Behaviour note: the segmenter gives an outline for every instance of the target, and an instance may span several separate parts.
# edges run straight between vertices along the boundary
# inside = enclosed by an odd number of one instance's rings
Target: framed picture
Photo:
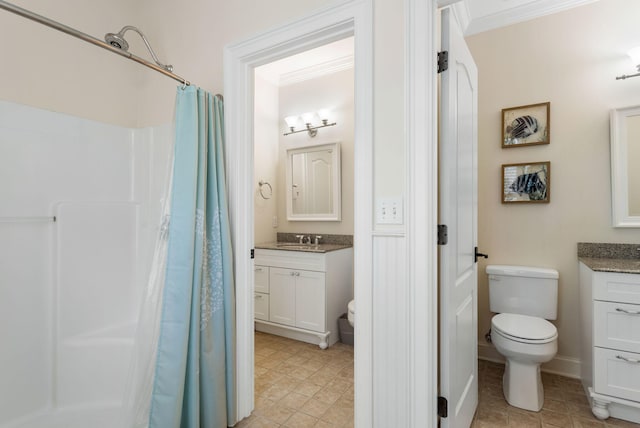
[[[503,186],[502,199],[502,203],[549,203],[550,199],[550,162],[545,162],[522,163],[516,164],[502,164],[502,185]]]
[[[502,111],[502,147],[507,148],[546,144],[550,144],[550,102],[535,104],[504,109]]]

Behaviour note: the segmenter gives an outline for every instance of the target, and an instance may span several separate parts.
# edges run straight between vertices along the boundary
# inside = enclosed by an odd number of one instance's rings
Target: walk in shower
[[[163,188],[169,170],[172,133],[170,127],[131,129],[114,126],[7,102],[0,102],[0,256],[0,377],[0,428],[117,428],[134,339],[135,326],[150,264],[161,212]]]
[[[172,158],[174,128],[170,125],[139,129],[113,125],[6,101],[0,102],[0,428],[116,428],[121,426],[121,410],[134,344],[134,335],[156,242]],[[40,23],[142,64],[186,85],[189,81],[171,72],[173,67],[160,63],[140,29],[128,26],[113,36],[124,37],[125,31],[133,30],[142,37],[155,63],[149,62],[123,49],[1,0],[0,9]]]

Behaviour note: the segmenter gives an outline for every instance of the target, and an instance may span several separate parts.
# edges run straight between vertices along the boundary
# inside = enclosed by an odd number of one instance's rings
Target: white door
[[[440,131],[440,156],[439,223],[448,225],[448,244],[440,246],[440,395],[448,401],[448,416],[441,419],[441,427],[468,428],[472,421],[478,400],[477,355],[477,269],[474,256],[477,243],[477,69],[465,42],[459,26],[449,8],[442,12],[442,51],[448,51],[448,70],[441,73]]]

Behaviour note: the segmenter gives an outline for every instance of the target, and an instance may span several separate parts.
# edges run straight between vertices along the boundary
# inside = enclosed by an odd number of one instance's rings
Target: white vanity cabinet
[[[635,274],[593,271],[581,261],[580,265],[580,290],[582,331],[582,353],[581,376],[595,416],[604,420],[610,416],[640,423],[640,275]]]
[[[281,250],[255,249],[255,330],[316,344],[324,349],[338,341],[338,317],[347,311],[347,304],[352,299],[353,263],[353,254],[352,247],[323,253]]]
[[[256,265],[254,267],[254,318],[257,319],[267,321],[269,320],[270,299],[269,278],[269,267]]]

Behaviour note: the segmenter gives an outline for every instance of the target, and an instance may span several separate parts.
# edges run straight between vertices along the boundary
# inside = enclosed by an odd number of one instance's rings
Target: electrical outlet
[[[402,198],[382,198],[377,201],[376,218],[376,222],[379,224],[403,224],[403,202]]]
[[[278,218],[277,216],[273,216],[272,219],[272,226],[273,228],[277,228],[278,226]]]

